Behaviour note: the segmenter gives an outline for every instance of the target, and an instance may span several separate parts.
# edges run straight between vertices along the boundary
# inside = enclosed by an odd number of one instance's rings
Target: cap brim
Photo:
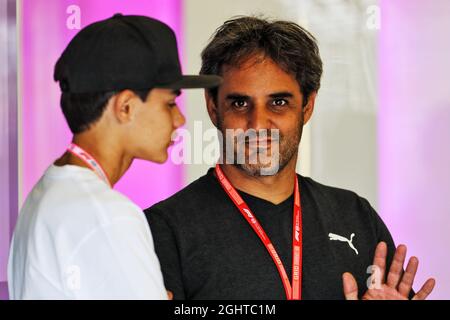
[[[180,89],[201,88],[210,88],[219,86],[223,79],[219,76],[213,75],[183,75],[181,79],[168,84],[160,85],[155,86],[161,88],[175,89],[176,90]]]

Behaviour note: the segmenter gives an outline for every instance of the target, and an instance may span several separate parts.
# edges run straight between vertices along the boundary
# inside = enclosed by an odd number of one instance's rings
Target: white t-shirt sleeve
[[[63,269],[63,277],[66,291],[68,296],[75,299],[168,299],[164,286],[159,261],[154,251],[153,242],[151,235],[145,220],[137,216],[128,216],[126,217],[117,217],[106,224],[100,225],[86,235],[74,249]]]

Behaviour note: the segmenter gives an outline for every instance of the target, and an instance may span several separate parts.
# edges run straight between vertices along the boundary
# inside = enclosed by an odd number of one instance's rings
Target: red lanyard
[[[284,286],[286,294],[288,300],[301,300],[302,266],[302,217],[300,199],[297,175],[295,179],[294,201],[293,220],[293,242],[292,265],[292,287],[282,262],[279,256],[270,240],[260,224],[248,206],[228,180],[217,163],[215,169],[216,175],[222,187],[234,203],[244,217],[262,241],[273,260],[277,268]]]
[[[68,148],[67,150],[75,156],[77,157],[87,164],[100,178],[101,179],[110,186],[111,186],[111,184],[106,174],[100,164],[86,151],[77,145],[73,143],[71,143]]]

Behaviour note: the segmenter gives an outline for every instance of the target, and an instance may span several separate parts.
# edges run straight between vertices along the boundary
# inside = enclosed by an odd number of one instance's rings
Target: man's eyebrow
[[[292,98],[293,96],[293,94],[289,92],[285,91],[281,92],[276,92],[269,95],[269,97],[274,98],[272,99],[281,98]]]
[[[249,100],[250,98],[250,96],[244,94],[236,93],[231,93],[226,96],[226,100],[239,100],[237,99],[244,100]]]
[[[181,90],[173,90],[172,93],[177,97],[181,95]]]

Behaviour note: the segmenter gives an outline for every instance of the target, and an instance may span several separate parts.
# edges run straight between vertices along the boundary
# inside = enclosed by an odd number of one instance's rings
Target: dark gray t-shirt
[[[284,288],[277,269],[264,245],[219,184],[211,168],[208,173],[171,197],[145,210],[152,232],[156,252],[160,260],[166,288],[174,293],[174,299],[286,299]],[[388,267],[395,249],[391,235],[383,222],[367,201],[352,192],[322,185],[309,178],[299,176],[303,226],[303,272],[302,293],[303,299],[344,299],[342,284],[342,273],[349,271],[357,278],[360,296],[367,290],[368,268],[372,262],[377,243],[384,240],[388,245]],[[278,205],[245,193],[239,192],[255,215],[270,238],[282,261],[290,280],[292,265],[293,195]],[[338,240],[330,240],[330,233],[343,237]]]

